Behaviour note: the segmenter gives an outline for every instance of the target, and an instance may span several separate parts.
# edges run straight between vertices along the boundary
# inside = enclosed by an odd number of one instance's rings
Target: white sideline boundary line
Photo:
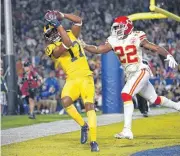
[[[61,134],[75,131],[80,130],[80,127],[72,120],[62,120],[60,121],[56,121],[54,122],[37,124],[23,127],[16,128],[12,128],[5,130],[1,130],[1,146],[4,145],[21,142],[34,139],[43,137],[57,134]],[[98,126],[102,126],[120,122],[124,121],[123,120],[123,114],[107,114],[103,115],[97,116]],[[176,110],[163,108],[164,109],[153,109],[149,112],[149,116],[153,116],[165,114],[170,113],[177,112]],[[134,112],[133,119],[143,118],[143,117],[140,112]],[[84,119],[87,121],[87,118]]]

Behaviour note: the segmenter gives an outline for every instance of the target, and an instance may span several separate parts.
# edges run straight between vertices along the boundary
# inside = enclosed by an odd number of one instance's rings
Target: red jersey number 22
[[[137,51],[136,46],[134,45],[127,45],[124,49],[121,46],[115,47],[115,52],[118,52],[119,53],[118,57],[119,56],[120,61],[122,64],[131,63],[136,63],[138,62]],[[126,53],[123,52],[126,51]]]

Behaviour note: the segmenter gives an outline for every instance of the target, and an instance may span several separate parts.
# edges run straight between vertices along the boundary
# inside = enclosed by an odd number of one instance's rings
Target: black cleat
[[[88,136],[88,131],[89,129],[87,123],[85,123],[85,125],[81,127],[81,144],[85,144],[87,142]]]
[[[94,141],[90,143],[91,148],[91,152],[99,152],[99,148],[97,143]]]
[[[146,110],[143,114],[144,117],[148,117],[148,112]]]
[[[34,113],[29,115],[29,119],[35,119],[35,114]]]

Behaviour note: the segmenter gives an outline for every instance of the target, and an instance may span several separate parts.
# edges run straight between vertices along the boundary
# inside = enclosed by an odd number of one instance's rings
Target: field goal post
[[[170,18],[179,22],[180,22],[180,16],[179,16],[168,11],[156,6],[155,4],[155,0],[150,0],[150,4],[149,8],[151,11],[152,12],[136,13],[128,16],[132,21],[139,20],[157,19],[159,19]]]

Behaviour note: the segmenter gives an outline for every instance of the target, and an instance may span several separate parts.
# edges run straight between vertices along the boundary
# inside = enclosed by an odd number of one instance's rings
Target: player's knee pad
[[[123,102],[130,101],[132,101],[132,96],[126,93],[121,93],[121,97]]]
[[[160,96],[158,96],[155,101],[154,104],[158,105],[161,104],[162,101]]]

